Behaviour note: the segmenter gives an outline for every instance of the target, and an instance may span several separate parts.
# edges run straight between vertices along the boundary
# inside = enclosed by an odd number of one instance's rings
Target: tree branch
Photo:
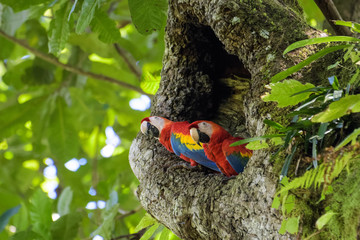
[[[337,35],[340,35],[353,36],[353,35],[350,30],[346,27],[337,25],[334,22],[334,20],[343,20],[335,5],[332,0],[314,0],[317,5],[320,9],[331,26],[334,30]]]
[[[81,75],[98,80],[105,81],[116,84],[120,86],[140,93],[141,94],[146,95],[150,97],[151,95],[146,93],[140,88],[127,83],[101,74],[97,74],[92,72],[85,71],[82,69],[74,67],[70,65],[61,63],[58,59],[54,57],[44,53],[36,49],[29,46],[21,40],[9,35],[3,31],[1,29],[0,32],[0,36],[1,36],[8,40],[21,46],[26,49],[32,53],[36,56],[52,64],[60,67],[70,72]]]
[[[130,55],[130,54],[120,47],[119,44],[115,43],[114,46],[118,54],[122,57],[129,68],[137,77],[139,80],[140,82],[141,78],[141,71],[137,66],[134,59]]]
[[[133,240],[138,240],[143,236],[147,229],[148,228],[145,228],[136,233],[125,235],[118,236],[113,238],[110,239],[112,240],[118,240],[123,238]]]

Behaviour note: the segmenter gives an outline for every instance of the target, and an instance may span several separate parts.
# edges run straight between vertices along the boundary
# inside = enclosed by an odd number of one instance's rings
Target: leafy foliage
[[[351,126],[355,124],[351,117],[359,111],[359,95],[354,94],[358,90],[359,77],[359,65],[360,55],[357,49],[359,39],[340,36],[310,39],[297,42],[291,45],[285,50],[284,54],[295,49],[312,44],[334,42],[351,41],[353,44],[329,46],[321,50],[302,62],[274,76],[270,85],[272,92],[263,97],[263,101],[274,101],[278,103],[278,107],[297,106],[288,116],[292,118],[291,123],[285,127],[273,121],[267,119],[265,123],[277,131],[284,134],[282,145],[275,155],[282,151],[287,151],[280,177],[282,186],[275,196],[272,207],[278,209],[281,205],[284,218],[279,233],[283,234],[287,231],[292,234],[297,233],[299,224],[303,224],[302,228],[311,228],[303,230],[303,235],[310,238],[320,233],[322,238],[345,239],[355,239],[358,234],[355,223],[360,215],[358,206],[351,204],[345,196],[358,195],[360,191],[354,187],[358,182],[357,170],[360,146],[357,141],[360,131]],[[287,80],[279,82],[313,61],[329,53],[341,49],[345,49],[344,61],[351,59],[355,69],[350,80],[345,78],[343,82],[348,82],[346,88],[342,88],[340,82],[336,76],[328,77],[331,87],[317,86],[306,87],[295,80]],[[313,168],[308,167],[302,176],[294,178],[290,181],[286,176],[296,150],[302,145],[305,151],[298,154],[308,163],[313,161]],[[306,220],[300,221],[300,218],[313,218],[314,210],[304,211],[306,204],[316,206],[317,210],[322,209],[322,215],[317,218],[316,225],[318,232],[312,233],[312,228]],[[330,145],[339,142],[339,133],[350,128],[350,134],[336,147],[325,148],[324,139]],[[358,24],[340,21],[337,24],[351,27],[353,31],[359,32]],[[301,88],[298,92],[286,92],[284,87],[294,86]],[[339,66],[339,61],[327,68],[329,69]],[[313,197],[321,195],[320,200],[313,201]],[[325,207],[318,204],[325,199]],[[344,169],[349,170],[351,175],[344,173]],[[300,158],[294,174],[298,170]],[[302,189],[308,189],[306,195]],[[351,146],[345,146],[351,142]],[[341,208],[344,204],[347,208]]]
[[[134,230],[144,213],[134,194],[138,181],[132,173],[128,160],[128,152],[132,140],[137,134],[140,120],[149,114],[150,100],[146,95],[155,94],[159,85],[162,54],[164,50],[164,23],[166,19],[166,1],[138,5],[134,15],[138,29],[152,28],[146,37],[137,32],[132,21],[127,1],[94,0],[74,1],[22,0],[16,1],[0,0],[0,7],[0,176],[0,239],[89,239],[96,236],[108,239],[123,235],[137,234]],[[151,25],[136,13],[150,10],[139,8],[152,7]],[[154,233],[159,236],[168,236],[170,231],[163,227]],[[133,101],[141,99],[140,106],[134,106]]]
[[[149,34],[153,31],[162,29],[165,25],[166,20],[167,0],[129,0],[129,6],[131,14],[134,24],[138,30],[142,34]]]

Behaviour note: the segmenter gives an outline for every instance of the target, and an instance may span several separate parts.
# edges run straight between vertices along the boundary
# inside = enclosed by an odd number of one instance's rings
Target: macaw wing
[[[249,157],[245,157],[240,154],[234,153],[233,154],[227,155],[226,158],[227,160],[235,171],[238,173],[243,172],[246,165],[249,159]]]
[[[224,140],[222,148],[223,148],[223,152],[227,160],[233,168],[237,173],[243,172],[244,168],[248,162],[249,159],[252,155],[252,151],[246,148],[245,145],[241,145],[233,147],[228,146],[234,142],[239,140],[228,141]]]
[[[186,135],[181,133],[174,133],[174,131],[171,135],[171,144],[175,154],[179,156],[181,154],[185,156],[206,167],[216,171],[221,172],[217,166],[216,167],[216,163],[207,158],[205,154],[204,150],[202,146],[200,146],[193,141],[190,135]]]

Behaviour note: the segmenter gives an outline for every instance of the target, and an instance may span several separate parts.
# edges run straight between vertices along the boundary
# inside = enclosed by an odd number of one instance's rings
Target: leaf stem
[[[150,97],[151,95],[146,93],[140,88],[119,80],[104,75],[86,71],[80,68],[75,67],[67,64],[61,63],[58,59],[54,57],[29,46],[21,40],[9,35],[3,31],[1,29],[0,32],[0,36],[1,36],[8,40],[21,46],[26,49],[32,53],[36,56],[54,65],[62,68],[70,72],[81,75],[98,80],[105,81],[116,84],[120,86],[137,92],[141,94],[146,95]]]

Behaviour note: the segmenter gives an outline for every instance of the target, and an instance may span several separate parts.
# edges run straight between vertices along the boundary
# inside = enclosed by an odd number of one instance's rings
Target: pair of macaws
[[[141,130],[145,135],[149,135],[159,139],[160,143],[169,151],[174,153],[181,158],[194,166],[199,164],[209,168],[215,171],[220,172],[229,177],[237,174],[243,171],[245,166],[252,155],[252,150],[247,149],[245,144],[233,147],[229,145],[243,138],[238,137],[234,137],[223,128],[214,122],[202,120],[190,123],[186,121],[180,122],[174,122],[162,117],[152,116],[143,119],[141,122]]]

